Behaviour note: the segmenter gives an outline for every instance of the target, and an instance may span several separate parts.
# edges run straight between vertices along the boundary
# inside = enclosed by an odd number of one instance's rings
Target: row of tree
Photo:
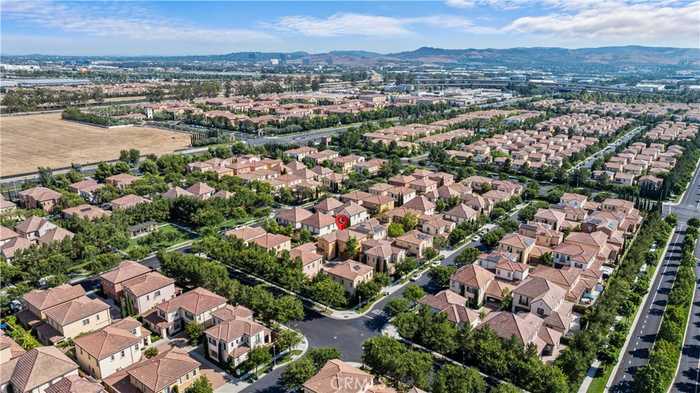
[[[645,393],[660,393],[667,392],[674,380],[676,373],[676,368],[680,359],[686,325],[694,296],[696,283],[695,267],[697,262],[694,254],[700,223],[697,219],[693,219],[688,224],[684,240],[682,244],[680,264],[671,290],[668,295],[668,301],[664,310],[662,323],[647,364],[638,370],[634,376],[634,383],[635,391]]]

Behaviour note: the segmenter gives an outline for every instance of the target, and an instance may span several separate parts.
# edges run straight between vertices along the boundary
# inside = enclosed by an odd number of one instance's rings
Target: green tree
[[[213,393],[213,388],[207,377],[203,375],[196,379],[185,391],[185,393]]]
[[[415,284],[409,284],[404,288],[403,297],[409,301],[414,303],[416,302],[425,296],[425,292],[422,287]]]
[[[486,383],[479,373],[473,369],[454,365],[452,364],[447,364],[438,371],[433,381],[432,390],[433,393],[481,393],[486,391]]]
[[[455,260],[455,263],[460,266],[463,266],[475,262],[480,254],[480,252],[478,249],[471,247],[466,247]]]
[[[292,330],[288,329],[281,329],[277,335],[276,344],[280,351],[288,350],[302,342],[302,336],[298,333]]]
[[[246,362],[253,368],[255,375],[257,375],[259,366],[267,364],[272,361],[272,356],[270,352],[268,347],[258,346],[250,351],[248,358]]]
[[[157,348],[153,346],[148,348],[144,351],[144,356],[148,359],[149,359],[158,355],[159,352]]]
[[[189,340],[190,344],[198,345],[202,339],[204,330],[203,326],[195,321],[189,321],[185,327],[185,331]]]
[[[449,286],[450,278],[457,269],[453,266],[448,266],[440,265],[431,268],[428,274],[431,280],[437,287],[442,288],[448,288]]]
[[[304,356],[287,367],[281,375],[280,382],[288,391],[297,391],[309,379],[317,373],[318,371],[310,357]]]
[[[394,222],[389,225],[387,232],[389,237],[395,238],[401,236],[405,233],[404,228],[400,223]]]

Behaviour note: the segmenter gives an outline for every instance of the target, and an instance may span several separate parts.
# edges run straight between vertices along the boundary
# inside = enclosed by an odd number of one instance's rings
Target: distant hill
[[[609,47],[572,49],[538,47],[526,48],[494,49],[447,49],[423,47],[413,51],[394,53],[386,56],[408,61],[425,62],[468,63],[522,64],[551,64],[572,65],[584,63],[624,66],[625,65],[700,65],[700,49],[659,47],[629,46]]]
[[[390,63],[427,63],[499,66],[507,66],[520,68],[535,67],[550,69],[597,70],[616,69],[628,67],[700,67],[700,49],[685,48],[632,46],[571,49],[552,47],[530,47],[502,49],[450,49],[423,47],[410,51],[384,54],[360,50],[342,50],[323,53],[293,52],[237,52],[215,55],[153,56],[48,56],[42,55],[4,56],[8,58],[34,59],[107,60],[142,62],[220,61],[232,61],[245,63],[266,62],[272,59],[286,60],[291,62],[330,63],[354,66],[371,66]]]

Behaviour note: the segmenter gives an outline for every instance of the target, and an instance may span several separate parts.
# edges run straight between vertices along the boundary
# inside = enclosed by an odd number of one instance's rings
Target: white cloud
[[[297,32],[307,36],[324,37],[330,37],[350,35],[363,36],[394,36],[405,35],[411,33],[405,27],[401,20],[393,17],[379,16],[350,13],[338,13],[324,19],[307,16],[290,16],[282,17],[276,24],[277,27],[284,30]]]
[[[698,15],[700,15],[700,2],[696,2],[678,5],[674,7],[667,3],[652,2],[630,3],[618,1],[613,1],[593,7],[585,7],[569,11],[564,10],[541,16],[530,16],[518,18],[505,27],[503,31],[541,34],[546,36],[577,40],[582,43],[593,39],[596,43],[615,44],[684,45],[697,46],[700,35]]]
[[[449,6],[457,8],[470,8],[475,6],[477,1],[473,0],[446,0],[446,4]]]
[[[251,40],[268,40],[273,38],[270,34],[256,30],[228,28],[204,28],[177,21],[149,16],[149,12],[131,4],[127,7],[112,3],[101,3],[97,6],[89,3],[79,3],[78,7],[47,1],[10,1],[2,3],[2,17],[39,26],[56,28],[62,31],[100,37],[110,37],[148,41],[175,41],[234,42],[243,42]]]
[[[295,32],[306,36],[317,37],[357,36],[378,37],[394,37],[414,34],[412,26],[420,25],[465,31],[473,31],[479,29],[467,18],[451,15],[435,15],[420,17],[402,18],[351,13],[338,13],[325,18],[319,18],[307,16],[288,16],[280,18],[272,27],[289,32]]]

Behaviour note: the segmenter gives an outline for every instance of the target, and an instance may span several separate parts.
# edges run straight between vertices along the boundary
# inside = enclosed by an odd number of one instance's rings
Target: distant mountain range
[[[496,49],[448,49],[424,47],[411,51],[384,54],[365,51],[333,51],[326,53],[293,52],[289,53],[253,52],[240,52],[206,57],[222,60],[239,61],[266,61],[271,59],[304,60],[311,62],[326,62],[331,61],[336,64],[361,65],[372,65],[381,63],[402,62],[451,64],[474,64],[520,66],[575,66],[596,65],[620,67],[633,66],[700,66],[700,49],[685,48],[632,46],[571,49],[547,47]]]
[[[363,66],[393,63],[424,63],[478,65],[522,67],[569,68],[617,68],[633,66],[700,67],[700,49],[692,48],[650,47],[638,46],[609,47],[570,49],[551,47],[540,47],[497,49],[448,49],[424,47],[411,51],[384,54],[359,50],[331,51],[326,53],[290,52],[238,52],[216,55],[176,56],[140,56],[136,57],[120,56],[79,57],[71,56],[51,56],[33,55],[9,57],[56,59],[119,60],[135,62],[144,61],[164,62],[193,61],[233,61],[251,63],[276,59],[290,61],[316,63],[328,63]]]

